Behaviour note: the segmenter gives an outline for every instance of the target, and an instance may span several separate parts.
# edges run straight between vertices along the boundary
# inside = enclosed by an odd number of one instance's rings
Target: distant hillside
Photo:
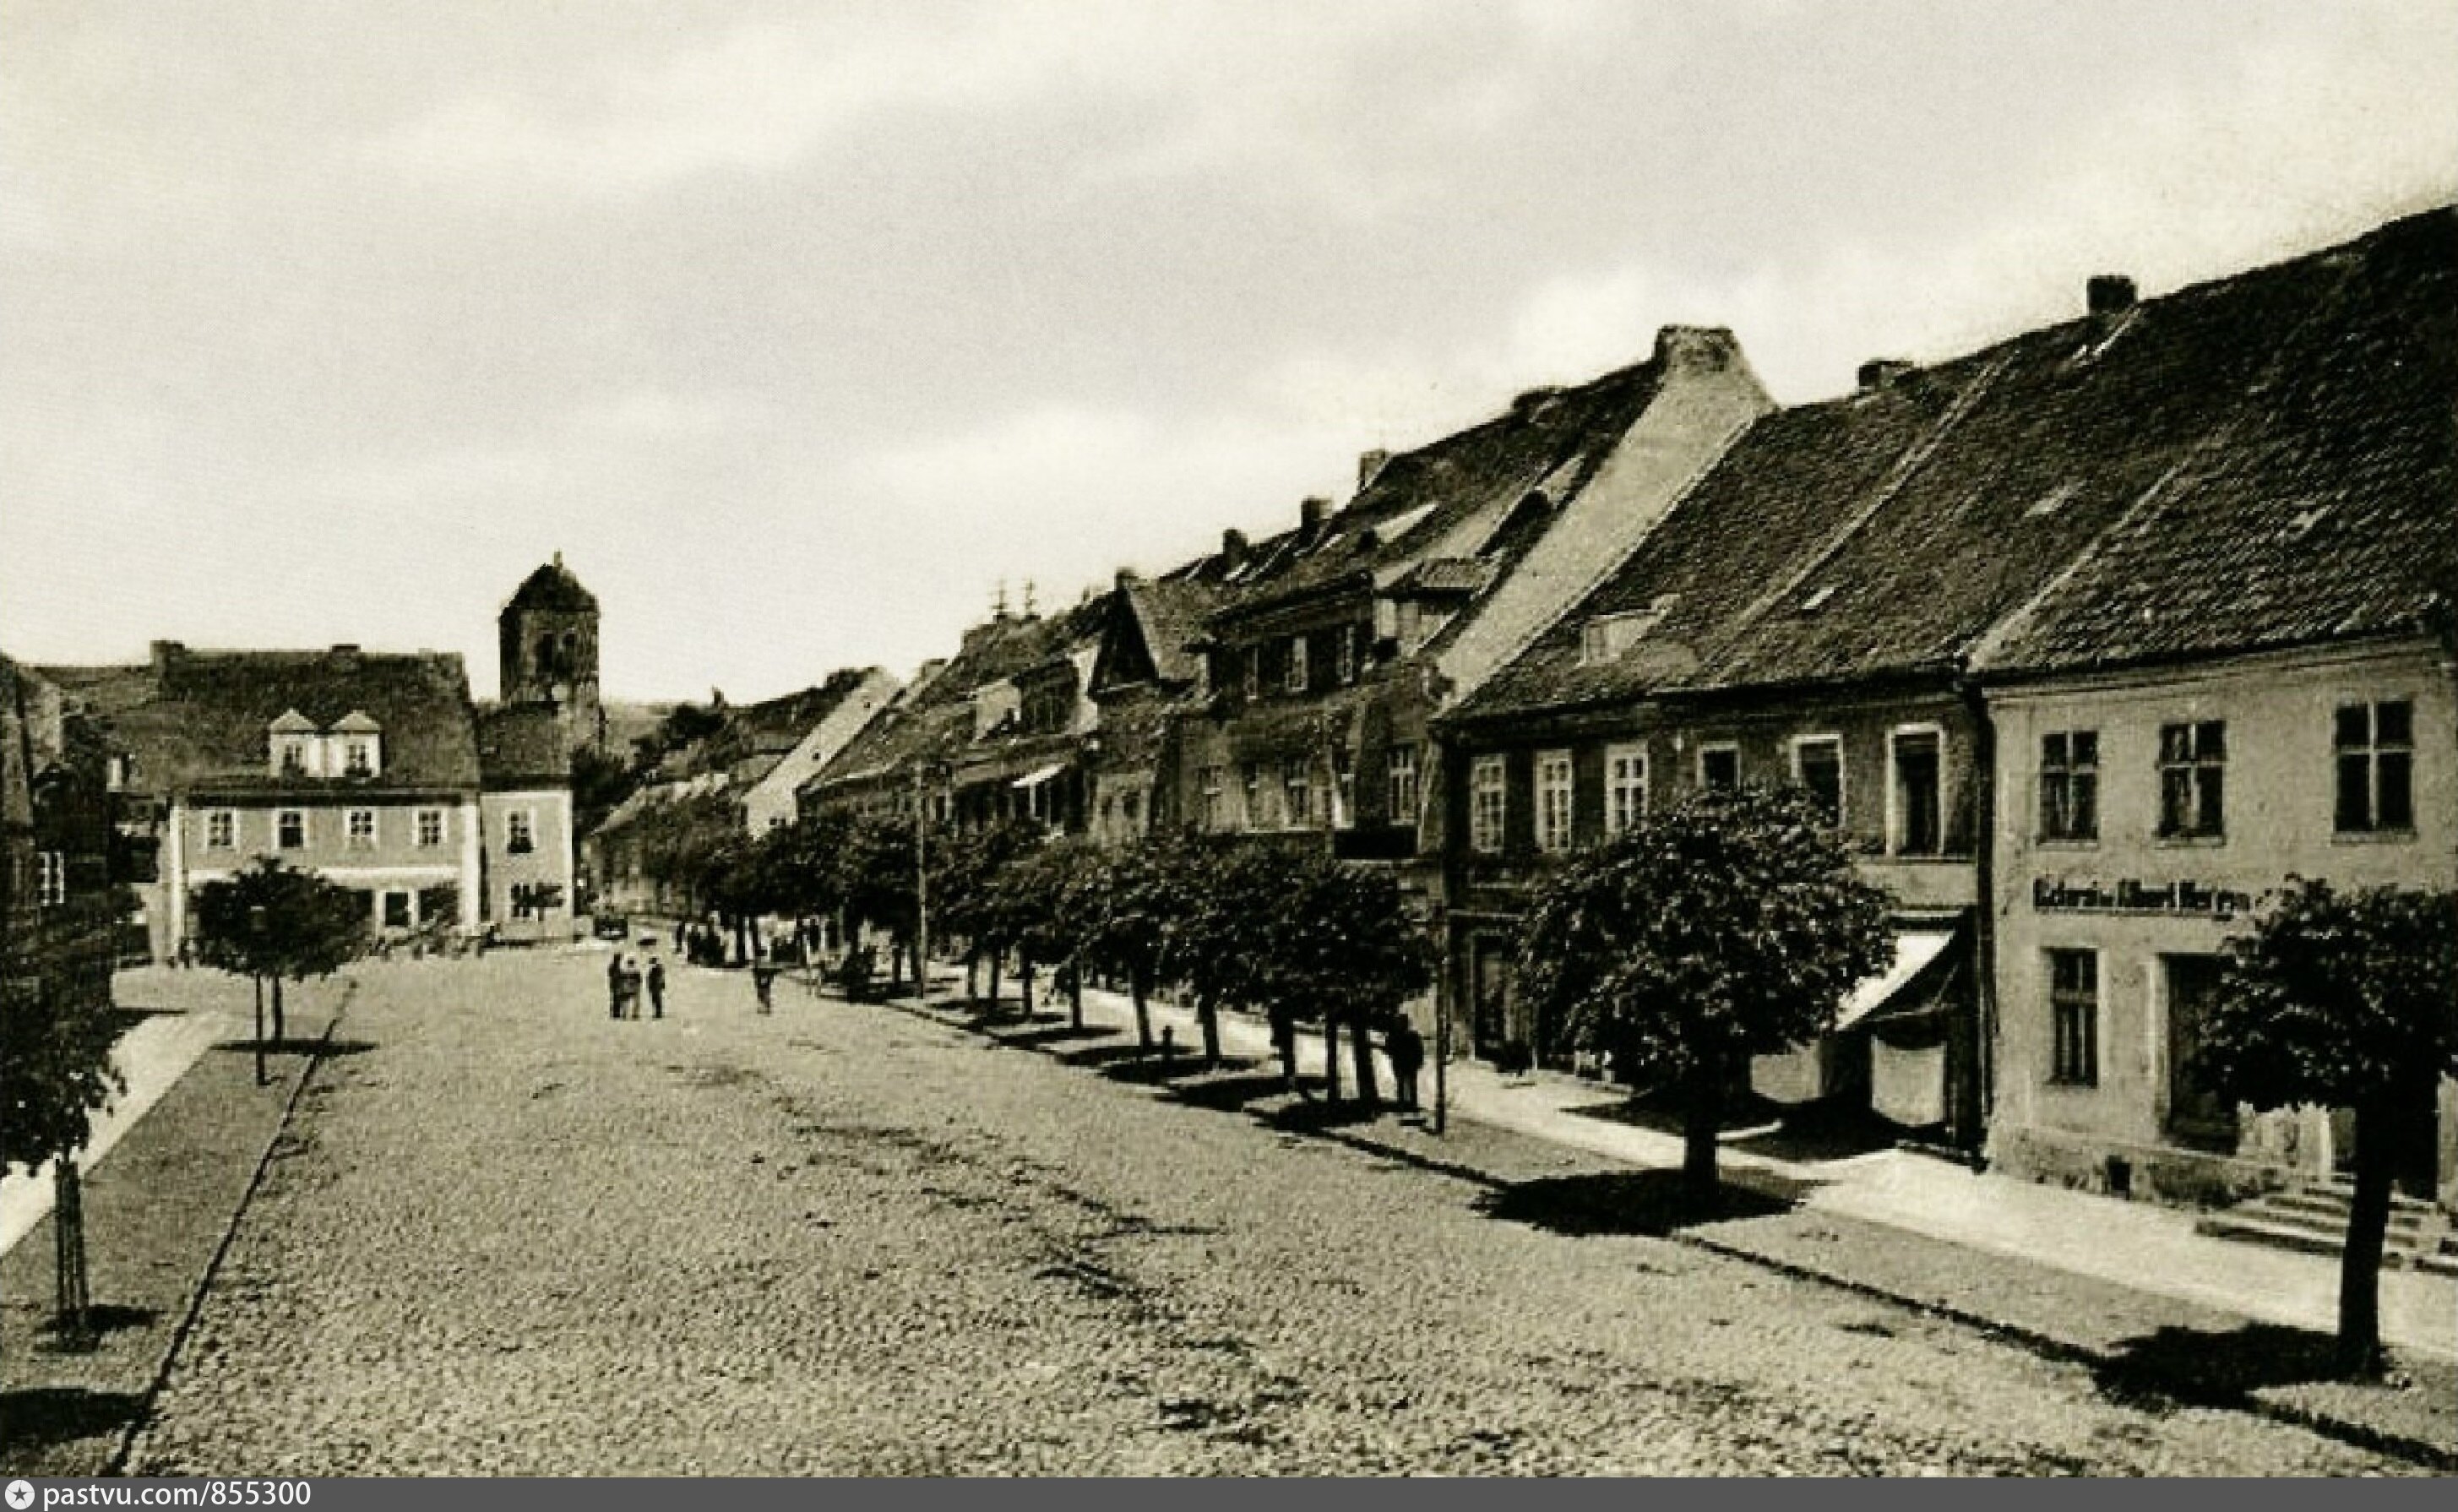
[[[673,701],[645,703],[606,700],[600,703],[606,725],[609,753],[629,760],[635,741],[654,733],[658,725],[677,705]]]

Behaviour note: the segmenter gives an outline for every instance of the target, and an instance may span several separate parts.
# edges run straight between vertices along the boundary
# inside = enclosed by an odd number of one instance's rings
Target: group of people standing
[[[640,1018],[640,1002],[644,988],[651,1006],[651,1018],[663,1019],[667,969],[662,960],[652,957],[644,971],[635,958],[618,952],[610,962],[608,968],[611,1018],[616,1021]]]
[[[1405,1014],[1395,1014],[1384,1026],[1383,1049],[1395,1081],[1395,1103],[1400,1112],[1419,1111],[1419,1079],[1426,1061],[1426,1045],[1421,1033]],[[1294,1013],[1282,1005],[1274,1005],[1267,1018],[1273,1046],[1281,1067],[1284,1088],[1293,1092],[1302,1092],[1297,1055],[1298,1021]]]

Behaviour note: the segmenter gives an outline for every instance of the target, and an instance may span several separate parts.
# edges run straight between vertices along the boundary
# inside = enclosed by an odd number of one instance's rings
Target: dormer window
[[[335,723],[328,736],[335,748],[331,764],[344,777],[365,779],[378,776],[382,769],[380,725],[362,710],[354,710]]]
[[[292,708],[270,723],[269,733],[273,770],[279,777],[295,778],[320,775],[320,744],[314,723]]]
[[[1647,636],[1677,601],[1677,595],[1667,594],[1659,598],[1644,610],[1594,616],[1581,626],[1580,664],[1593,665],[1612,661]]]

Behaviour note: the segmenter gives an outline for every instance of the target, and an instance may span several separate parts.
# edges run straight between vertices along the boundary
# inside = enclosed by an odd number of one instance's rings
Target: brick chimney
[[[1741,364],[1741,356],[1739,342],[1730,328],[1669,324],[1659,328],[1651,361],[1667,369],[1709,373],[1717,373]]]
[[[1234,573],[1245,565],[1249,550],[1249,540],[1243,531],[1232,528],[1223,529],[1220,553],[1224,573]]]
[[[2134,280],[2125,275],[2095,275],[2087,280],[2086,298],[2088,314],[2097,318],[2113,317],[2133,308],[2137,301],[2137,291]]]
[[[167,696],[178,670],[186,655],[186,649],[183,643],[174,640],[155,640],[150,643],[149,657],[153,676],[159,695]]]
[[[1362,452],[1359,460],[1357,488],[1360,493],[1368,487],[1389,461],[1391,453],[1386,449],[1375,448]]]
[[[1876,359],[1862,363],[1857,374],[1859,391],[1872,393],[1893,388],[1915,370],[1915,363],[1898,359]]]
[[[1330,511],[1331,502],[1327,497],[1310,496],[1302,501],[1301,509],[1300,531],[1301,540],[1309,543],[1320,537]]]

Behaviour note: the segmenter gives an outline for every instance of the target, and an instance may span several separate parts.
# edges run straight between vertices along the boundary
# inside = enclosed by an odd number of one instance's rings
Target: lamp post
[[[927,1002],[929,986],[927,979],[928,941],[928,897],[927,868],[927,819],[926,763],[917,762],[914,769],[914,853],[916,882],[916,918],[914,954],[917,1000]]]

